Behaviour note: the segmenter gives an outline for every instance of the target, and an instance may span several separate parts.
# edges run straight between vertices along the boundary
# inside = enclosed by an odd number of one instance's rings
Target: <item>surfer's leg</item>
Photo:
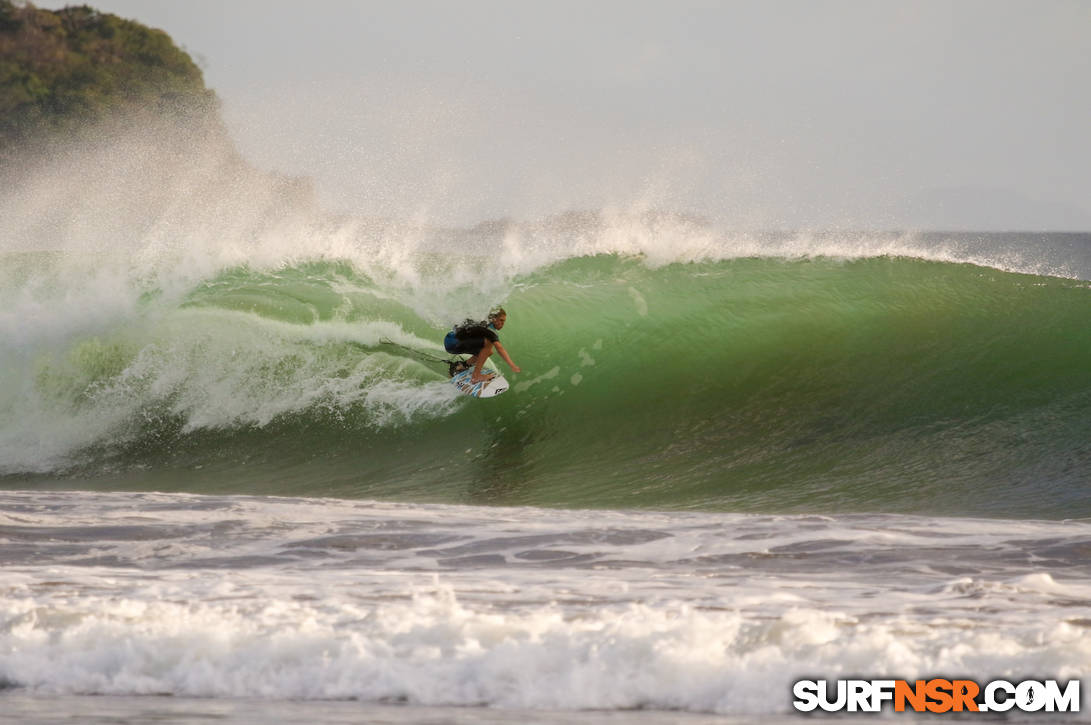
[[[485,338],[483,346],[480,351],[466,362],[474,364],[474,369],[471,375],[471,382],[478,382],[492,377],[491,375],[487,376],[482,375],[482,367],[491,355],[494,348],[493,343],[489,340]]]

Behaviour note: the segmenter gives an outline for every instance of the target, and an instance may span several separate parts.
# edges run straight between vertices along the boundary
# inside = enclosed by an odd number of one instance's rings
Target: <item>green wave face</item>
[[[526,434],[497,434],[514,465],[532,468],[531,481],[549,480],[548,495],[565,504],[709,507],[749,510],[912,510],[934,512],[1059,511],[1082,500],[1079,481],[1088,475],[1091,389],[1091,339],[1081,330],[1091,305],[1086,284],[1004,273],[978,267],[884,258],[847,262],[754,259],[647,269],[634,262],[603,258],[576,261],[551,269],[512,301],[512,348],[529,353],[528,368],[540,370],[555,362],[556,377],[517,391],[522,419],[500,421]]]
[[[500,338],[523,372],[508,375],[514,389],[495,400],[468,400],[457,395],[430,356],[442,355],[445,301],[473,299],[472,284],[398,286],[370,279],[348,262],[310,262],[270,271],[233,267],[176,297],[145,292],[133,314],[9,357],[12,374],[3,383],[0,467],[9,485],[55,481],[65,485],[577,507],[650,507],[785,512],[885,511],[1043,517],[1091,515],[1086,483],[1091,473],[1091,290],[1085,282],[1002,272],[986,267],[894,257],[849,260],[748,258],[651,266],[643,259],[612,254],[568,259],[512,279],[498,298],[510,315]]]

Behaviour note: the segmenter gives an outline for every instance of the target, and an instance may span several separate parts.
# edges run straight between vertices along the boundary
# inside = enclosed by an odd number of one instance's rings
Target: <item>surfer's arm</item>
[[[495,350],[496,349],[502,358],[511,368],[513,372],[518,373],[522,370],[516,365],[515,365],[501,343],[498,341],[494,343]]]

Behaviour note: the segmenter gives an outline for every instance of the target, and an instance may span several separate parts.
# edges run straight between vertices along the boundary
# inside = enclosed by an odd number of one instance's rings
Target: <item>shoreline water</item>
[[[0,674],[28,709],[46,705],[39,697],[93,692],[122,697],[122,708],[147,706],[147,694],[220,699],[307,700],[321,716],[339,700],[411,702],[390,716],[430,719],[424,711],[456,705],[538,712],[572,723],[634,711],[706,713],[762,723],[791,717],[791,682],[802,677],[967,675],[975,678],[1082,677],[1091,655],[1091,567],[1083,553],[1091,543],[1091,523],[970,519],[864,514],[839,516],[552,510],[264,497],[27,491],[0,493],[3,573],[0,577]]]
[[[766,725],[786,725],[799,722],[798,718],[788,716],[736,717],[678,712],[655,712],[634,710],[585,712],[521,710],[474,707],[426,707],[402,705],[381,705],[348,701],[334,702],[307,702],[234,699],[204,699],[177,697],[62,696],[56,697],[18,695],[0,691],[0,722],[22,725],[60,725],[78,721],[87,725],[202,725],[213,722],[229,725],[284,725],[307,722],[316,725],[475,725],[507,725],[514,722],[529,725],[682,725],[742,725],[758,721]],[[911,724],[917,720],[910,718],[899,720]],[[838,719],[823,718],[823,722],[838,722]]]

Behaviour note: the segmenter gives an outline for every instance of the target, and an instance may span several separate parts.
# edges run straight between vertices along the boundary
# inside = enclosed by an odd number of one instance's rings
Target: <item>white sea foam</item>
[[[0,493],[0,537],[8,554],[0,578],[0,679],[37,693],[334,699],[545,709],[648,708],[757,715],[790,712],[790,684],[799,677],[924,677],[942,673],[974,678],[1084,677],[1091,662],[1091,593],[1080,552],[1091,534],[1088,524],[930,519],[898,516],[799,517],[559,511],[152,494],[71,494]]]
[[[0,668],[4,678],[43,693],[162,694],[233,697],[400,700],[427,705],[476,705],[552,709],[625,709],[639,707],[725,713],[786,712],[791,682],[806,675],[845,676],[863,671],[912,677],[941,672],[1006,674],[1050,671],[1067,678],[1082,675],[1091,655],[1091,645],[1082,629],[1064,624],[1005,633],[936,622],[917,631],[902,621],[862,624],[845,614],[801,608],[764,619],[734,611],[702,611],[678,602],[609,606],[573,617],[560,605],[514,610],[465,606],[448,586],[403,602],[364,604],[352,601],[349,581],[319,583],[307,588],[304,600],[259,598],[232,585],[162,582],[140,599],[86,596],[63,603],[39,602],[4,609],[7,626]],[[98,583],[107,589],[115,582],[107,578]],[[191,603],[196,596],[213,601]]]
[[[5,385],[0,394],[0,410],[11,423],[0,432],[0,471],[48,471],[64,465],[67,454],[101,441],[120,442],[163,420],[178,417],[185,431],[267,425],[281,416],[307,411],[324,411],[334,419],[353,414],[358,424],[383,427],[451,413],[457,406],[456,396],[438,372],[410,359],[376,352],[351,358],[329,352],[329,345],[353,342],[375,347],[383,338],[425,349],[433,346],[389,322],[350,324],[336,322],[312,326],[294,325],[235,312],[184,309],[133,322],[108,337],[88,336],[65,350],[45,351],[11,369],[22,370],[21,381],[28,389]]]

